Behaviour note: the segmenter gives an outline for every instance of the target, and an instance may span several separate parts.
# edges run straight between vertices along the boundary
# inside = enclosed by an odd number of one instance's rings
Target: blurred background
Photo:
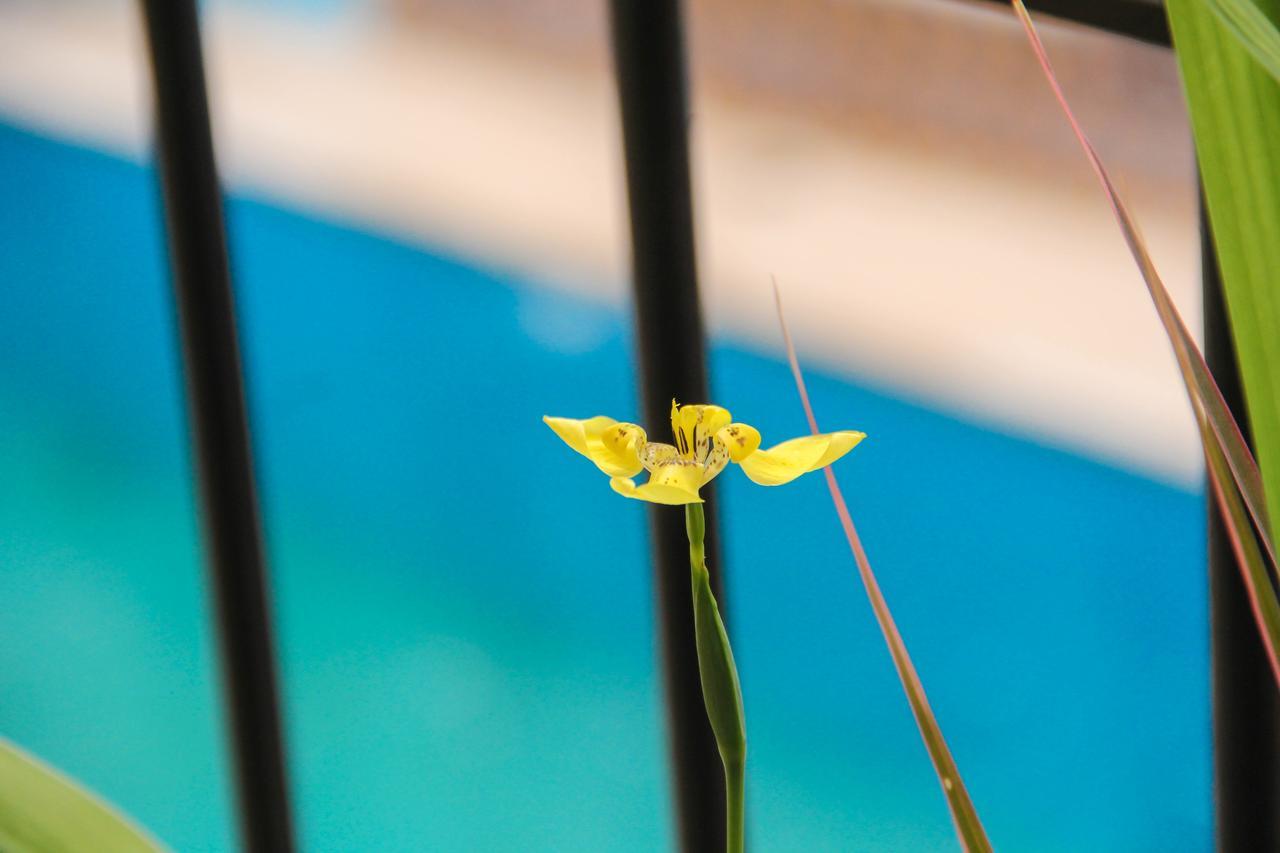
[[[667,850],[674,844],[644,506],[611,497],[605,480],[537,423],[541,415],[638,417],[621,153],[603,4],[595,0],[210,0],[202,4],[214,128],[222,169],[276,609],[291,771],[302,846],[314,850]],[[1002,850],[1209,850],[1211,843],[1207,613],[1198,443],[1170,352],[1117,230],[1008,10],[965,0],[692,0],[687,5],[697,227],[715,399],[777,441],[805,431],[773,316],[770,276],[779,279],[822,423],[871,435],[838,469],[876,568],[991,837]],[[177,850],[232,850],[234,823],[150,134],[146,53],[136,6],[123,0],[0,0],[0,648],[0,732],[105,793]],[[732,471],[720,479],[728,603],[749,724],[748,834],[758,850],[935,850],[954,846],[949,817],[819,477],[764,491]],[[1194,164],[1171,53],[1044,19],[1041,30],[1071,99],[1130,198],[1166,280],[1192,324],[1199,320]]]

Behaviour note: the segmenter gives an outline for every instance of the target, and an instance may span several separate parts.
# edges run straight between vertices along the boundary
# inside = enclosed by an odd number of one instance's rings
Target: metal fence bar
[[[195,0],[144,0],[143,5],[154,80],[159,167],[164,195],[171,270],[182,342],[190,422],[201,494],[203,531],[215,602],[224,684],[234,755],[242,844],[251,852],[289,853],[293,843],[268,596],[220,193],[211,136]]]
[[[667,422],[672,398],[685,402],[708,402],[705,342],[697,285],[687,131],[688,109],[681,11],[678,0],[610,0],[611,32],[623,133],[631,227],[634,298],[645,421],[652,429]],[[655,506],[649,510],[679,839],[685,853],[724,850],[724,773],[702,702],[695,647],[687,542],[683,515],[676,508]],[[713,587],[724,609],[713,502],[707,501],[707,552]]]
[[[1248,853],[1259,850],[1280,850],[1280,700],[1236,560],[1217,506],[1208,502],[1208,528],[1214,775],[1217,850],[1223,853]],[[1206,359],[1247,440],[1249,433],[1240,375],[1228,320],[1217,260],[1203,202],[1200,206],[1205,347]]]

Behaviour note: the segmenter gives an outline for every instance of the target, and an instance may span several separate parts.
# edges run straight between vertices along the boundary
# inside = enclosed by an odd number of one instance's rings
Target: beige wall
[[[768,280],[780,279],[803,354],[826,368],[989,424],[1191,486],[1200,467],[1196,436],[1166,343],[1110,216],[1008,13],[992,5],[934,0],[693,1],[692,122],[700,264],[712,329],[773,353],[779,350]],[[537,282],[619,305],[626,299],[627,241],[616,116],[600,4],[579,0],[387,0],[389,15],[323,23],[217,6],[206,27],[215,126],[222,163],[231,186],[475,259]],[[1192,165],[1172,57],[1160,50],[1070,27],[1045,25],[1045,37],[1068,92],[1128,194],[1170,287],[1195,323],[1198,273]],[[0,119],[140,158],[146,150],[146,77],[132,3],[104,0],[92,3],[0,3]]]

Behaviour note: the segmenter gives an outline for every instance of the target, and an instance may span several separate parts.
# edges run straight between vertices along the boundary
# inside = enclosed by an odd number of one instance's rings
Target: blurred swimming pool
[[[605,480],[539,424],[541,414],[636,416],[628,319],[613,311],[533,287],[505,274],[241,198],[228,207],[280,632],[294,788],[307,850],[665,850],[671,838],[642,505],[612,497]],[[0,731],[111,796],[178,850],[232,850],[234,842],[214,664],[199,557],[155,181],[149,170],[0,125],[0,601]],[[1210,850],[1211,841],[1207,648],[1201,497],[935,413],[831,376],[814,375],[811,388],[823,422],[871,434],[838,470],[885,588],[990,833],[1002,850]],[[731,614],[749,721],[749,818],[753,848],[778,851],[950,849],[953,836],[941,797],[818,476],[766,491],[732,472],[721,478]],[[805,431],[785,365],[720,339],[712,357],[717,400],[776,440]]]

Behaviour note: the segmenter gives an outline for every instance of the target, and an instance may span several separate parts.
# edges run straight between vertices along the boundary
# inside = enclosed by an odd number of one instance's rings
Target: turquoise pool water
[[[542,413],[636,415],[627,317],[440,254],[239,197],[228,205],[280,636],[293,781],[306,850],[640,851],[669,849],[671,834],[643,506],[612,497],[605,480],[538,423]],[[196,529],[154,175],[116,159],[0,126],[0,731],[120,802],[179,851],[231,850],[233,823]],[[838,470],[878,571],[989,831],[1001,850],[1209,850],[1211,846],[1207,648],[1201,497],[992,431],[836,377],[813,374],[811,388],[822,421],[872,435]],[[732,471],[721,479],[731,615],[749,722],[749,832],[756,851],[952,849],[952,833],[942,799],[818,477],[764,491]],[[778,440],[805,430],[785,365],[720,339],[712,356],[716,398]]]

